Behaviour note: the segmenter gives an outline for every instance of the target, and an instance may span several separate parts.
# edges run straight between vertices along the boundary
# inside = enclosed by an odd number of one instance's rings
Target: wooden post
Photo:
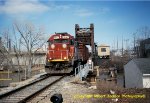
[[[99,68],[97,68],[97,77],[99,77]]]
[[[8,80],[10,76],[9,75],[9,68],[8,71]]]

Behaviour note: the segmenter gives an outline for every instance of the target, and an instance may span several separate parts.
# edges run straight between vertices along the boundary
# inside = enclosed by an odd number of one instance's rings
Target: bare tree
[[[12,62],[11,58],[10,49],[9,50],[10,46],[10,38],[9,29],[7,29],[5,30],[1,33],[2,38],[1,36],[0,39],[0,64],[1,68],[7,69],[11,69],[12,67]]]
[[[138,57],[139,57],[140,51],[139,52],[140,42],[145,39],[150,38],[150,28],[148,26],[144,26],[138,29],[137,30],[135,33],[133,33],[134,42],[133,40],[134,44],[134,52],[137,56]]]
[[[19,36],[20,36],[19,42],[20,46],[19,45],[17,49],[19,50],[18,54],[20,55],[21,53],[20,51],[22,51],[22,54],[28,58],[26,66],[27,64],[28,66],[27,65],[28,74],[27,72],[29,78],[31,75],[31,71],[33,63],[33,59],[35,54],[39,48],[41,48],[44,44],[45,43],[44,40],[43,36],[44,34],[41,28],[40,28],[37,30],[32,23],[21,24],[21,25],[18,23],[14,23],[14,26],[18,35]],[[15,52],[17,52],[16,47],[15,48]]]
[[[136,40],[138,45],[139,41],[149,38],[150,38],[150,28],[148,26],[144,26],[138,29],[137,30],[135,34],[133,35],[136,36]]]
[[[16,30],[15,29],[13,25],[12,28],[12,33],[14,37],[13,40],[13,47],[14,45],[13,50],[14,54],[16,58],[14,59],[18,62],[13,64],[17,64],[18,66],[18,74],[19,82],[21,78],[20,75],[20,71],[23,70],[21,64],[21,60],[19,59],[23,57],[21,49],[21,37],[19,37],[17,38]],[[26,62],[25,59],[24,62]],[[25,77],[26,77],[26,76],[25,75]]]
[[[146,39],[150,37],[150,28],[148,26],[144,26],[145,27],[141,27],[139,30],[139,35],[142,35],[142,38],[145,39]]]
[[[2,40],[1,41],[6,50],[10,50],[8,49],[9,47],[9,43],[10,37],[10,33],[9,29],[4,29],[6,30],[2,31],[1,35],[2,33]]]

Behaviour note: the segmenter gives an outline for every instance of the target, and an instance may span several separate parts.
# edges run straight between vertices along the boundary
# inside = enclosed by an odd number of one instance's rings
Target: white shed
[[[125,80],[125,87],[128,88],[150,88],[150,58],[137,58],[139,59],[134,59],[129,62],[124,66]]]
[[[100,44],[102,45],[98,46],[98,56],[101,58],[109,58],[110,54],[110,46],[104,44]]]

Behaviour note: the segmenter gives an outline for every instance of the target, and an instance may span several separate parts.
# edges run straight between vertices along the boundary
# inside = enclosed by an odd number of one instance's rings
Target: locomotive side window
[[[74,42],[71,38],[70,43],[72,45],[74,45]]]

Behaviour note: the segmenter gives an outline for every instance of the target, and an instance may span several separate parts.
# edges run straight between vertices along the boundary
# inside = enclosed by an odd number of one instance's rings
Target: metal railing
[[[84,65],[80,65],[76,68],[75,69],[75,77],[81,78],[79,79],[82,81],[84,77],[85,79],[90,71],[93,72],[93,67],[94,69],[93,64],[93,62],[90,63],[92,64],[87,63],[83,66]]]

